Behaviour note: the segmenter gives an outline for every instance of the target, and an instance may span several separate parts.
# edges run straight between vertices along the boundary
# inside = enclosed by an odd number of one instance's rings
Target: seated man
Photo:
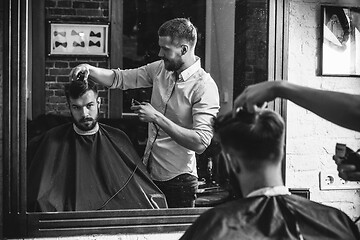
[[[253,114],[249,113],[240,109],[233,118],[231,113],[216,119],[214,125],[215,135],[219,138],[222,148],[222,152],[237,177],[244,198],[229,202],[209,210],[202,214],[186,232],[181,239],[219,239],[223,240],[234,239],[360,239],[360,235],[356,226],[346,214],[337,209],[314,202],[300,196],[292,195],[283,184],[281,173],[281,168],[284,151],[284,123],[280,115],[270,110],[257,109]]]
[[[65,91],[73,122],[64,124],[52,129],[30,141],[28,145],[28,210],[52,212],[57,211],[76,211],[122,209],[147,209],[167,207],[165,197],[152,181],[134,148],[126,134],[120,130],[97,122],[100,104],[96,85],[92,82],[77,80],[67,85]]]

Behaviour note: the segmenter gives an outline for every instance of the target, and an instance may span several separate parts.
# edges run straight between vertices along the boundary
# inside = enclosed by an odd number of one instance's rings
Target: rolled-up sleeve
[[[209,79],[200,83],[196,92],[196,100],[193,106],[192,112],[193,116],[193,128],[200,137],[203,145],[207,148],[210,144],[213,136],[212,122],[214,117],[216,117],[219,111],[220,106],[219,103],[219,94],[217,86],[213,79]]]
[[[157,71],[159,71],[160,67],[161,61],[157,61],[152,63],[151,63],[138,68],[132,69],[126,69],[122,70],[118,68],[119,69],[112,69],[115,74],[115,77],[113,83],[110,88],[115,89],[113,88],[118,88],[123,90],[139,88],[147,87],[151,87],[153,84],[153,76],[155,76]]]

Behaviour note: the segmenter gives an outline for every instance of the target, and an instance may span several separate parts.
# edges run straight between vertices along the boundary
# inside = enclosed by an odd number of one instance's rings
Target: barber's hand
[[[141,121],[146,122],[154,122],[157,113],[160,113],[156,110],[155,110],[151,104],[147,102],[143,102],[140,104],[131,106],[131,110],[133,110],[138,116]]]
[[[346,164],[342,163],[343,160],[344,159],[335,155],[334,154],[333,159],[337,165],[338,175],[343,179],[347,181],[360,181],[360,170],[357,170],[355,165],[350,164]]]
[[[264,82],[253,85],[248,86],[235,100],[234,103],[233,114],[235,115],[237,109],[242,107],[246,107],[247,111],[251,112],[255,112],[256,106],[263,106],[266,102],[274,100],[277,96],[275,95],[275,91],[274,89],[279,82],[277,81],[273,81],[271,82]]]
[[[90,73],[90,65],[88,64],[80,64],[72,69],[69,75],[70,80],[73,81],[77,80],[78,75],[80,72],[84,74],[84,81],[87,81],[88,78]]]

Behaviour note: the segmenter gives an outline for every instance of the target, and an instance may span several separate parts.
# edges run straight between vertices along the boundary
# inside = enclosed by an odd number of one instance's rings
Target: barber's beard
[[[98,122],[98,113],[95,118],[95,119],[91,117],[87,117],[83,118],[78,121],[73,117],[72,112],[71,115],[74,123],[80,130],[87,131],[91,130],[95,127],[97,122]]]
[[[165,65],[165,69],[169,71],[176,71],[180,69],[184,64],[184,62],[180,59],[173,59],[171,60],[164,58],[161,59],[163,60]]]

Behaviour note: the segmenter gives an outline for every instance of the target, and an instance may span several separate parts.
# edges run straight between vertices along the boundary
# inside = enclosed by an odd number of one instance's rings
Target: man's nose
[[[83,107],[81,113],[83,117],[85,117],[89,116],[89,109],[87,107]]]

